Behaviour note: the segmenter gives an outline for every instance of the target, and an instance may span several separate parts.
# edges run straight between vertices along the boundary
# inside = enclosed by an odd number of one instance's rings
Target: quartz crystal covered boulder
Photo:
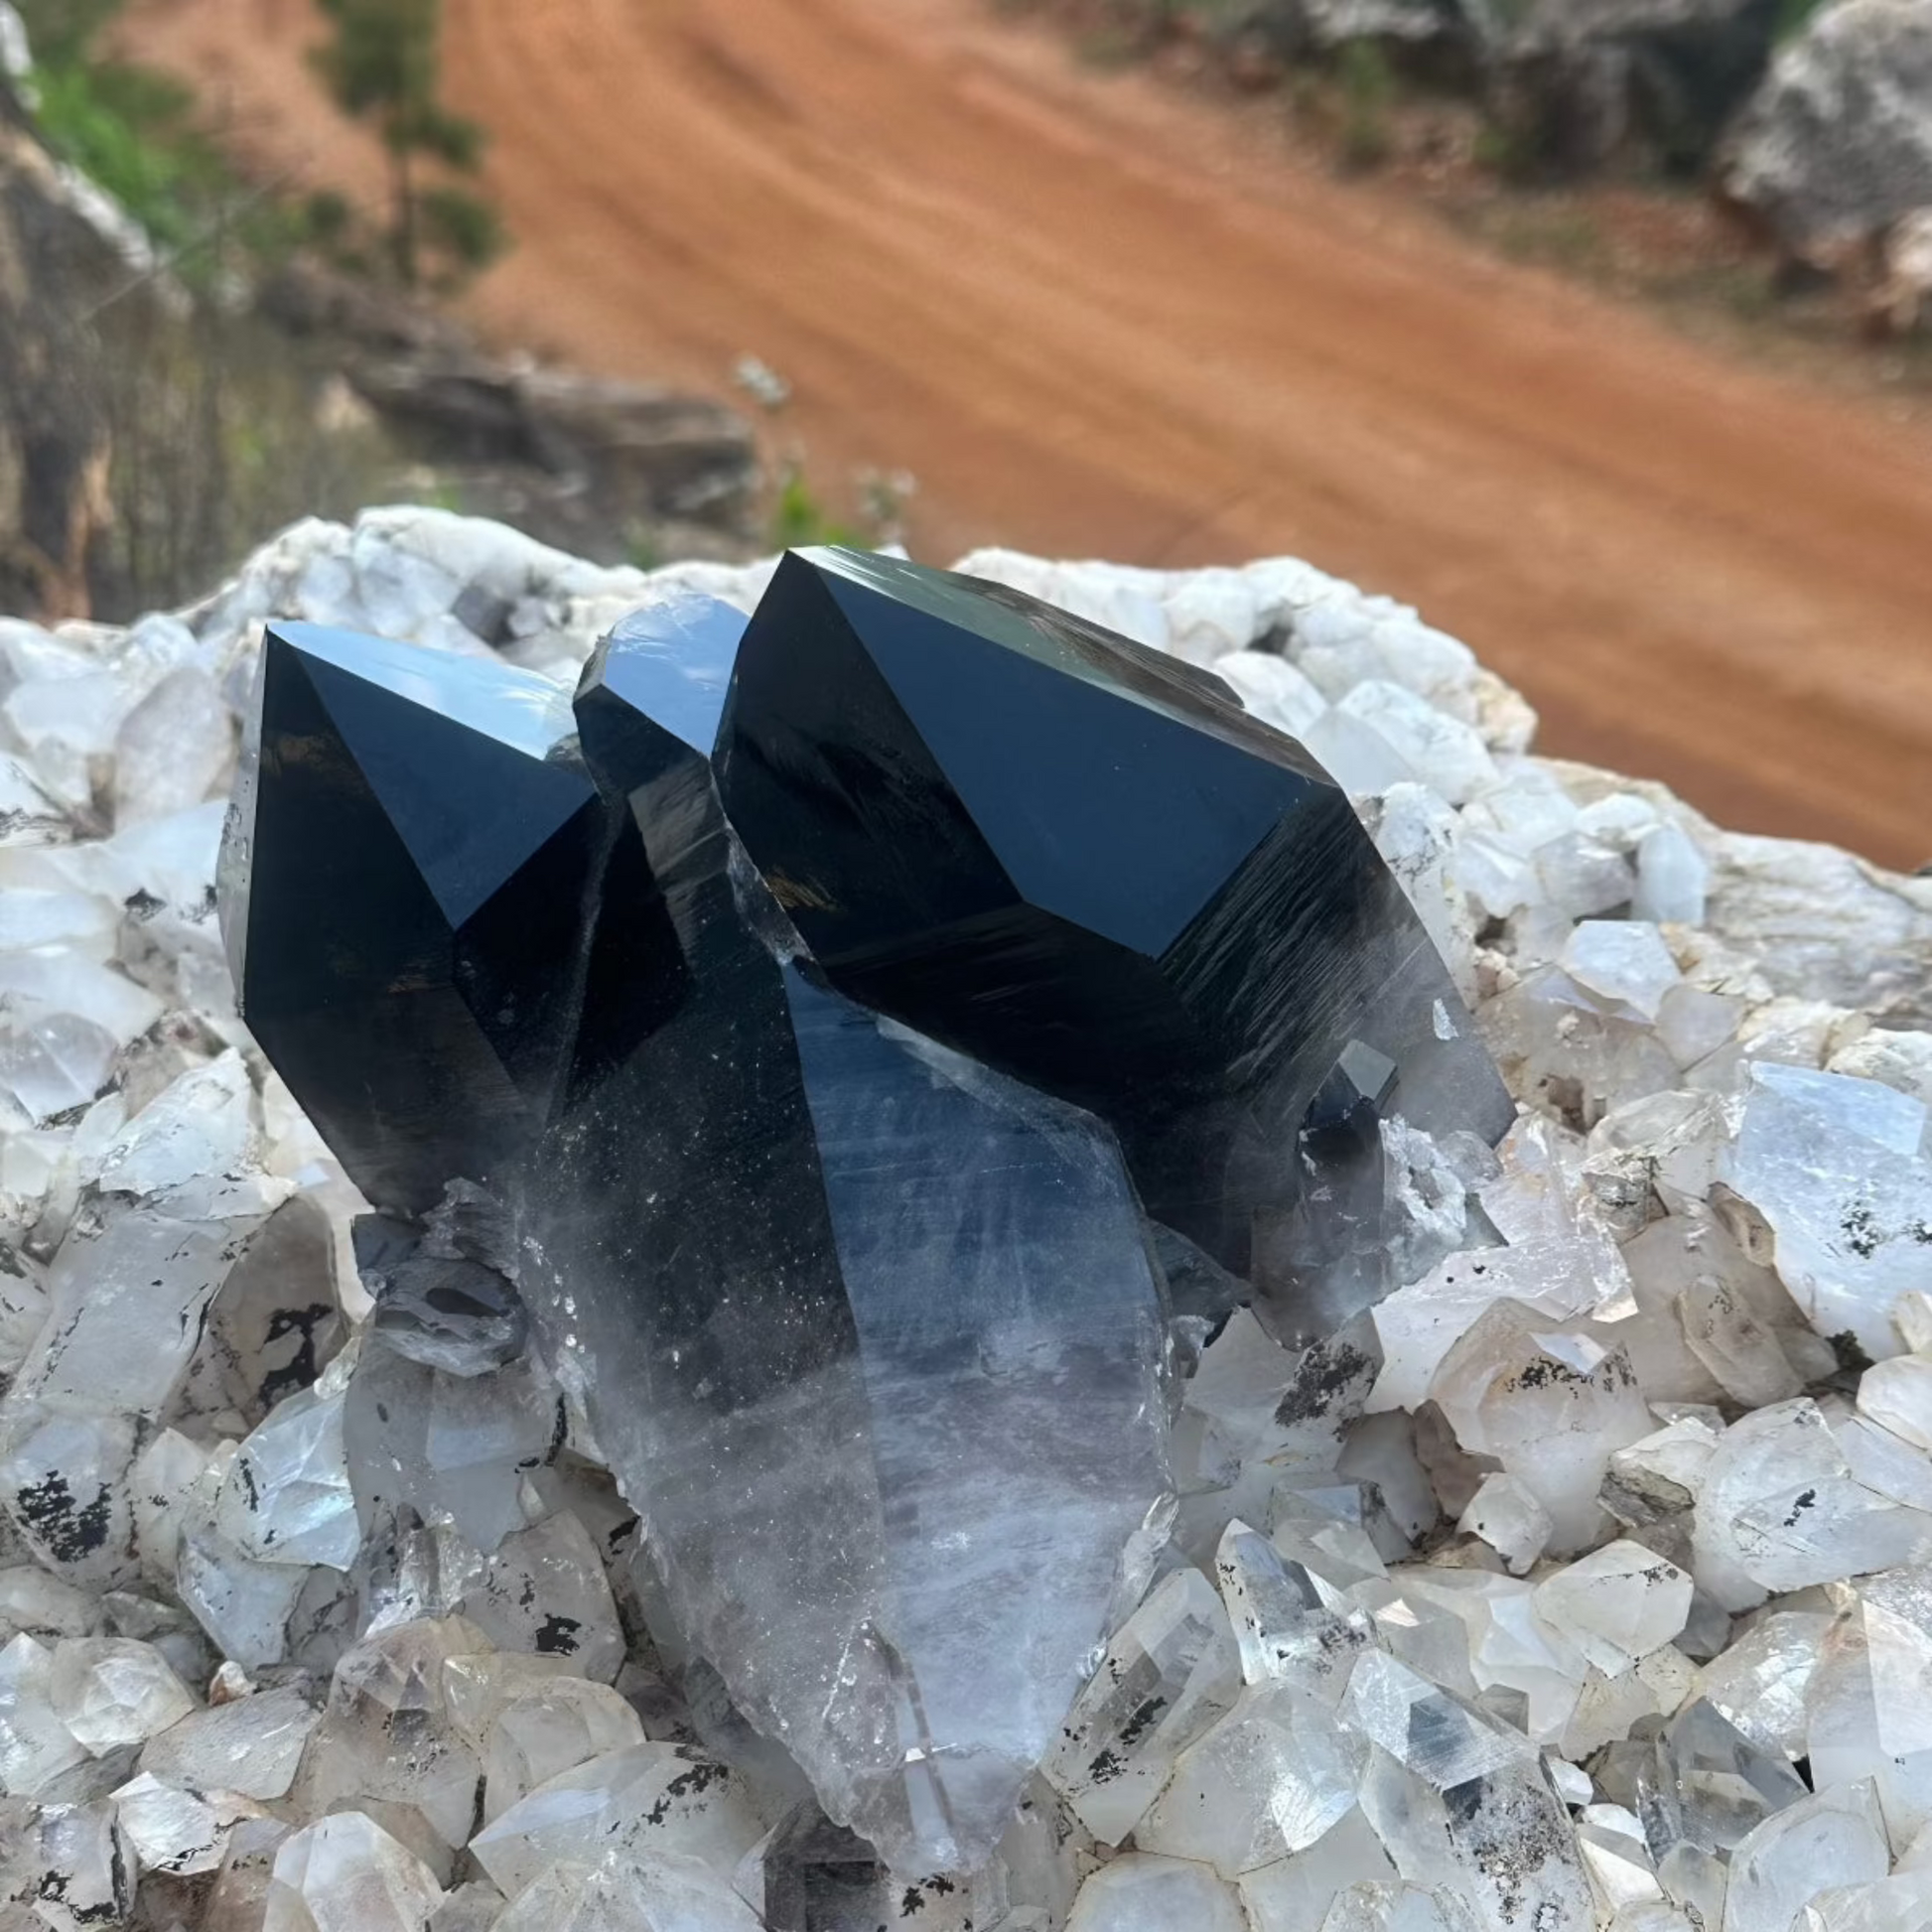
[[[1528,711],[1449,638],[1296,562],[1173,574],[987,555],[966,566],[1171,655],[1154,659],[1010,597],[826,555],[776,567],[604,574],[462,519],[404,510],[294,531],[208,607],[134,627],[1,625],[0,825],[0,1932],[120,1924],[216,1932],[1923,1932],[1932,1919],[1932,888],[1818,849],[1722,833],[1659,788],[1530,756]],[[1241,802],[1292,776],[1290,827],[1329,827],[1329,791],[1263,725],[1289,732],[1342,788],[1506,1068],[1518,1124],[1439,1112],[1387,1032],[1417,993],[1332,1005],[1312,882],[1239,839]],[[994,914],[1038,938],[962,1013],[936,1011],[950,946],[875,995],[834,928],[961,876],[930,815],[886,812],[931,760],[1020,896]],[[752,742],[718,730],[789,650],[828,692],[851,679],[788,610],[800,584],[851,627],[897,711],[850,707],[830,769],[868,840],[848,844],[806,741],[770,782],[786,811],[729,810]],[[1208,1141],[1151,1145],[1125,1075],[1178,1011],[1207,1070],[1168,1117],[1229,1135],[1225,1228],[1150,1194]],[[1179,869],[1226,917],[1228,997],[1183,1011],[1184,973],[1101,929],[1125,866],[1157,909]],[[201,791],[256,676],[269,696],[228,844],[228,933],[280,1080],[237,1016],[210,896],[223,808]],[[1147,1012],[1097,1000],[1068,1021],[1078,1090],[1002,1039],[1001,1001],[1048,965],[1072,992],[1144,986]],[[1230,1070],[1245,966],[1265,974],[1282,1028]],[[1074,652],[1078,675],[989,633],[1006,621]],[[1071,790],[1041,783],[1032,678]],[[1447,995],[1427,1035],[1453,1057],[1475,1036]],[[283,627],[296,618],[413,640],[428,653]],[[1336,815],[1337,872],[1381,879]]]

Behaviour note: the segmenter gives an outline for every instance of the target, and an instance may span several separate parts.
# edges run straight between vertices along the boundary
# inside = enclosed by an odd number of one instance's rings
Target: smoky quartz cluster
[[[247,1026],[376,1211],[363,1246],[400,1363],[496,1366],[533,1334],[634,1507],[672,1618],[748,1720],[803,1767],[828,1817],[863,1834],[896,1869],[973,1869],[1000,1839],[1104,1640],[1149,1579],[1168,1521],[1173,1341],[1243,1305],[1287,1346],[1330,1338],[1392,1286],[1381,1215],[1381,1124],[1494,1139],[1513,1110],[1441,960],[1340,789],[1298,743],[1249,716],[1222,680],[1003,587],[846,550],[788,554],[753,616],[687,594],[621,623],[596,651],[574,696],[519,668],[303,624],[270,625],[222,865],[223,928]]]

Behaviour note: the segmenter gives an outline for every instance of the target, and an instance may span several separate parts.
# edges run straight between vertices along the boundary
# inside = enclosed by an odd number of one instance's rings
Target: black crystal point
[[[821,549],[786,555],[745,634],[716,754],[721,795],[734,827],[825,974],[850,997],[1095,1112],[1118,1130],[1150,1211],[1244,1277],[1272,1222],[1293,1212],[1299,1181],[1290,1149],[1340,1049],[1353,1038],[1400,1069],[1395,1107],[1416,1127],[1500,1133],[1512,1111],[1438,955],[1340,791],[1299,745],[1248,718],[1221,680],[1004,588],[848,551]]]
[[[596,648],[581,677],[574,705],[585,756],[600,781],[625,794],[691,761],[708,759],[716,738],[747,617],[731,606],[697,593],[679,592],[665,602],[625,617]]]
[[[632,977],[649,884],[634,844],[574,756],[575,722],[566,699],[548,680],[500,663],[472,660],[305,624],[276,624],[267,630],[250,745],[223,843],[223,923],[238,1001],[257,1039],[372,1203],[411,1214],[430,1208],[453,1176],[483,1174],[528,1143],[579,1073],[580,1056],[611,1041],[584,1035],[585,992],[592,982]],[[613,897],[614,920],[584,922],[607,875],[628,880],[635,892]]]

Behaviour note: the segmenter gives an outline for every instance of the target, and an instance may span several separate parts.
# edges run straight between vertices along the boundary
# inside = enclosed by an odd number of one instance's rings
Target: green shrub
[[[768,537],[773,550],[818,545],[836,545],[860,548],[868,547],[866,535],[832,517],[818,498],[798,463],[789,463],[782,469],[774,497]]]
[[[157,70],[99,57],[90,37],[114,6],[98,0],[61,17],[66,28],[35,43],[37,123],[50,148],[112,197],[141,227],[184,282],[206,285],[219,274],[231,246],[254,258],[277,260],[306,236],[301,206],[249,185],[197,123],[193,90]]]
[[[1395,75],[1382,49],[1368,40],[1353,40],[1342,47],[1336,67],[1341,99],[1341,160],[1352,171],[1368,172],[1387,162],[1393,149],[1392,111],[1396,93]]]
[[[40,128],[53,149],[116,200],[163,250],[187,244],[198,227],[197,208],[215,169],[196,142],[182,137],[176,117],[183,109],[179,89],[171,98],[161,86],[148,90],[125,86],[117,90],[128,100],[139,99],[143,119],[132,117],[98,69],[80,64],[38,70]]]
[[[509,233],[495,206],[483,198],[456,187],[436,187],[423,192],[419,213],[422,239],[428,250],[452,264],[452,280],[462,281],[486,269],[506,253],[510,245]]]

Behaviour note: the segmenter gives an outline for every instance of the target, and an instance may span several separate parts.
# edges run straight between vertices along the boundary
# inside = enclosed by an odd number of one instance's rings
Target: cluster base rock
[[[1932,887],[1826,849],[1722,832],[1658,787],[1535,757],[1531,713],[1451,638],[1296,561],[1171,574],[979,553],[964,591],[886,559],[602,571],[483,523],[396,509],[289,531],[204,606],[129,628],[0,626],[0,1926],[476,1932],[1914,1932],[1932,1919],[1932,1745],[1915,1691],[1932,1666]],[[1303,828],[1205,862],[1194,794]],[[245,780],[225,862],[229,947],[216,927],[217,848],[238,758]],[[1061,1052],[1070,1009],[1114,1059]],[[1013,747],[1058,701],[1045,759]],[[1201,974],[1202,905],[1232,922]],[[990,665],[1013,689],[972,726]]]

